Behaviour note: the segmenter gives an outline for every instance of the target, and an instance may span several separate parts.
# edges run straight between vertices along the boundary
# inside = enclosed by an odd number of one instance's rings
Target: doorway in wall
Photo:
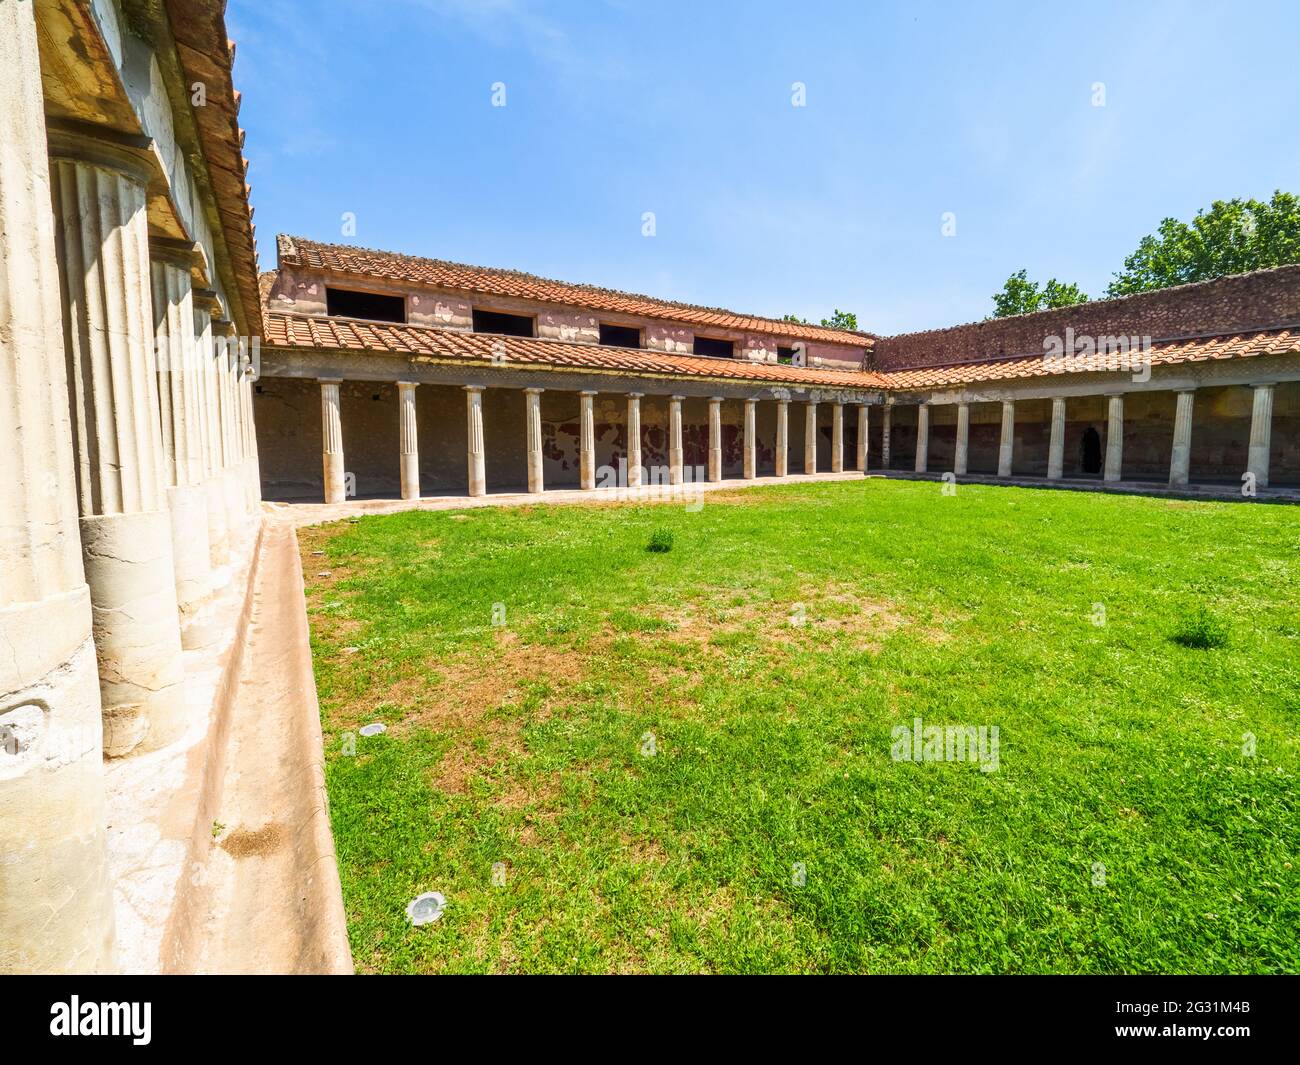
[[[1084,431],[1081,442],[1081,466],[1083,474],[1100,474],[1102,469],[1102,451],[1100,434],[1094,427],[1090,426]]]

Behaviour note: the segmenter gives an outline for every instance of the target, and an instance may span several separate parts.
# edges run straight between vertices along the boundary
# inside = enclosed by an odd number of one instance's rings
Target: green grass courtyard
[[[399,513],[300,529],[333,824],[355,961],[360,972],[1300,972],[1300,741],[1300,513],[1295,508],[966,485],[945,497],[937,483],[867,480],[708,493],[698,511],[677,504],[540,506]],[[998,727],[998,762],[896,760],[895,728],[925,725]],[[406,903],[428,890],[447,897],[440,921],[413,928]],[[369,722],[385,723],[382,736],[356,735]]]

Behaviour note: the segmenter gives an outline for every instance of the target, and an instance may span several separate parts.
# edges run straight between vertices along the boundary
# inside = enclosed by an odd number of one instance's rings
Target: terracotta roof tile
[[[845,331],[658,299],[648,296],[548,279],[521,272],[482,267],[342,245],[326,244],[281,234],[277,243],[280,264],[431,286],[470,293],[527,299],[594,310],[639,315],[689,324],[755,332],[825,343],[869,347],[874,338],[871,334]]]
[[[877,375],[886,388],[907,390],[942,388],[974,384],[1053,376],[1066,372],[1117,371],[1116,356],[1094,356],[1053,363],[1038,355],[885,372]],[[1149,353],[1152,366],[1300,352],[1300,330],[1284,328],[1257,332],[1154,342]]]
[[[631,372],[745,380],[764,383],[878,390],[883,378],[868,372],[798,367],[736,359],[714,358],[530,338],[508,337],[418,326],[267,312],[264,321],[264,343],[268,348],[374,352],[422,357],[488,362],[503,355],[508,363],[566,366],[581,369],[604,369]]]

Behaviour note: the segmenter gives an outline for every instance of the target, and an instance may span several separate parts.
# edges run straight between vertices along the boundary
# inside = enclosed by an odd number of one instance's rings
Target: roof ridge
[[[354,245],[319,241],[287,234],[278,234],[277,251],[282,256],[302,256],[302,246],[343,250],[349,252],[375,255],[412,262],[472,270],[530,281],[542,282],[606,296],[627,297],[678,309],[747,318],[773,324],[825,331],[859,343],[876,340],[876,334],[804,322],[790,322],[783,319],[720,307],[667,299],[643,293],[554,278],[515,269],[494,267]]]

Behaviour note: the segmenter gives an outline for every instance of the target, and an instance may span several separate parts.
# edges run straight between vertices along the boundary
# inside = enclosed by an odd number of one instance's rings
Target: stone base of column
[[[260,469],[256,457],[250,457],[244,460],[243,479],[245,483],[249,512],[254,515],[259,515],[261,507]]]
[[[419,461],[418,454],[401,454],[400,459],[400,474],[401,496],[402,500],[414,500],[420,498],[419,470]]]
[[[246,488],[242,473],[242,466],[226,468],[222,475],[223,493],[227,516],[227,524],[232,537],[245,526],[249,511]]]
[[[163,511],[81,518],[81,535],[86,576],[91,592],[94,641],[98,657],[104,726],[104,755],[114,757],[155,749],[175,739],[184,729],[184,679],[169,516]]]
[[[682,485],[683,477],[684,449],[669,448],[669,485]]]
[[[345,473],[343,466],[343,456],[341,452],[326,452],[323,456],[324,496],[326,503],[342,503],[346,500]],[[472,490],[471,485],[471,494],[475,494]]]
[[[208,536],[207,496],[202,486],[174,486],[167,489],[177,600],[182,626],[196,613],[212,592],[211,571],[211,553]]]
[[[708,480],[715,483],[721,481],[722,477],[722,452],[721,448],[710,448],[708,455]]]
[[[0,754],[0,847],[4,871],[0,878],[0,974],[91,974],[115,972],[113,907],[105,844],[106,821],[101,740],[102,728],[95,649],[90,637],[91,614],[88,589],[84,587],[37,603],[0,609],[0,637],[13,654],[0,664],[0,707],[4,708],[4,752]]]
[[[208,539],[211,565],[215,568],[226,565],[229,560],[229,529],[227,521],[227,511],[223,485],[219,476],[213,476],[206,480],[202,486],[205,494],[208,526]]]

